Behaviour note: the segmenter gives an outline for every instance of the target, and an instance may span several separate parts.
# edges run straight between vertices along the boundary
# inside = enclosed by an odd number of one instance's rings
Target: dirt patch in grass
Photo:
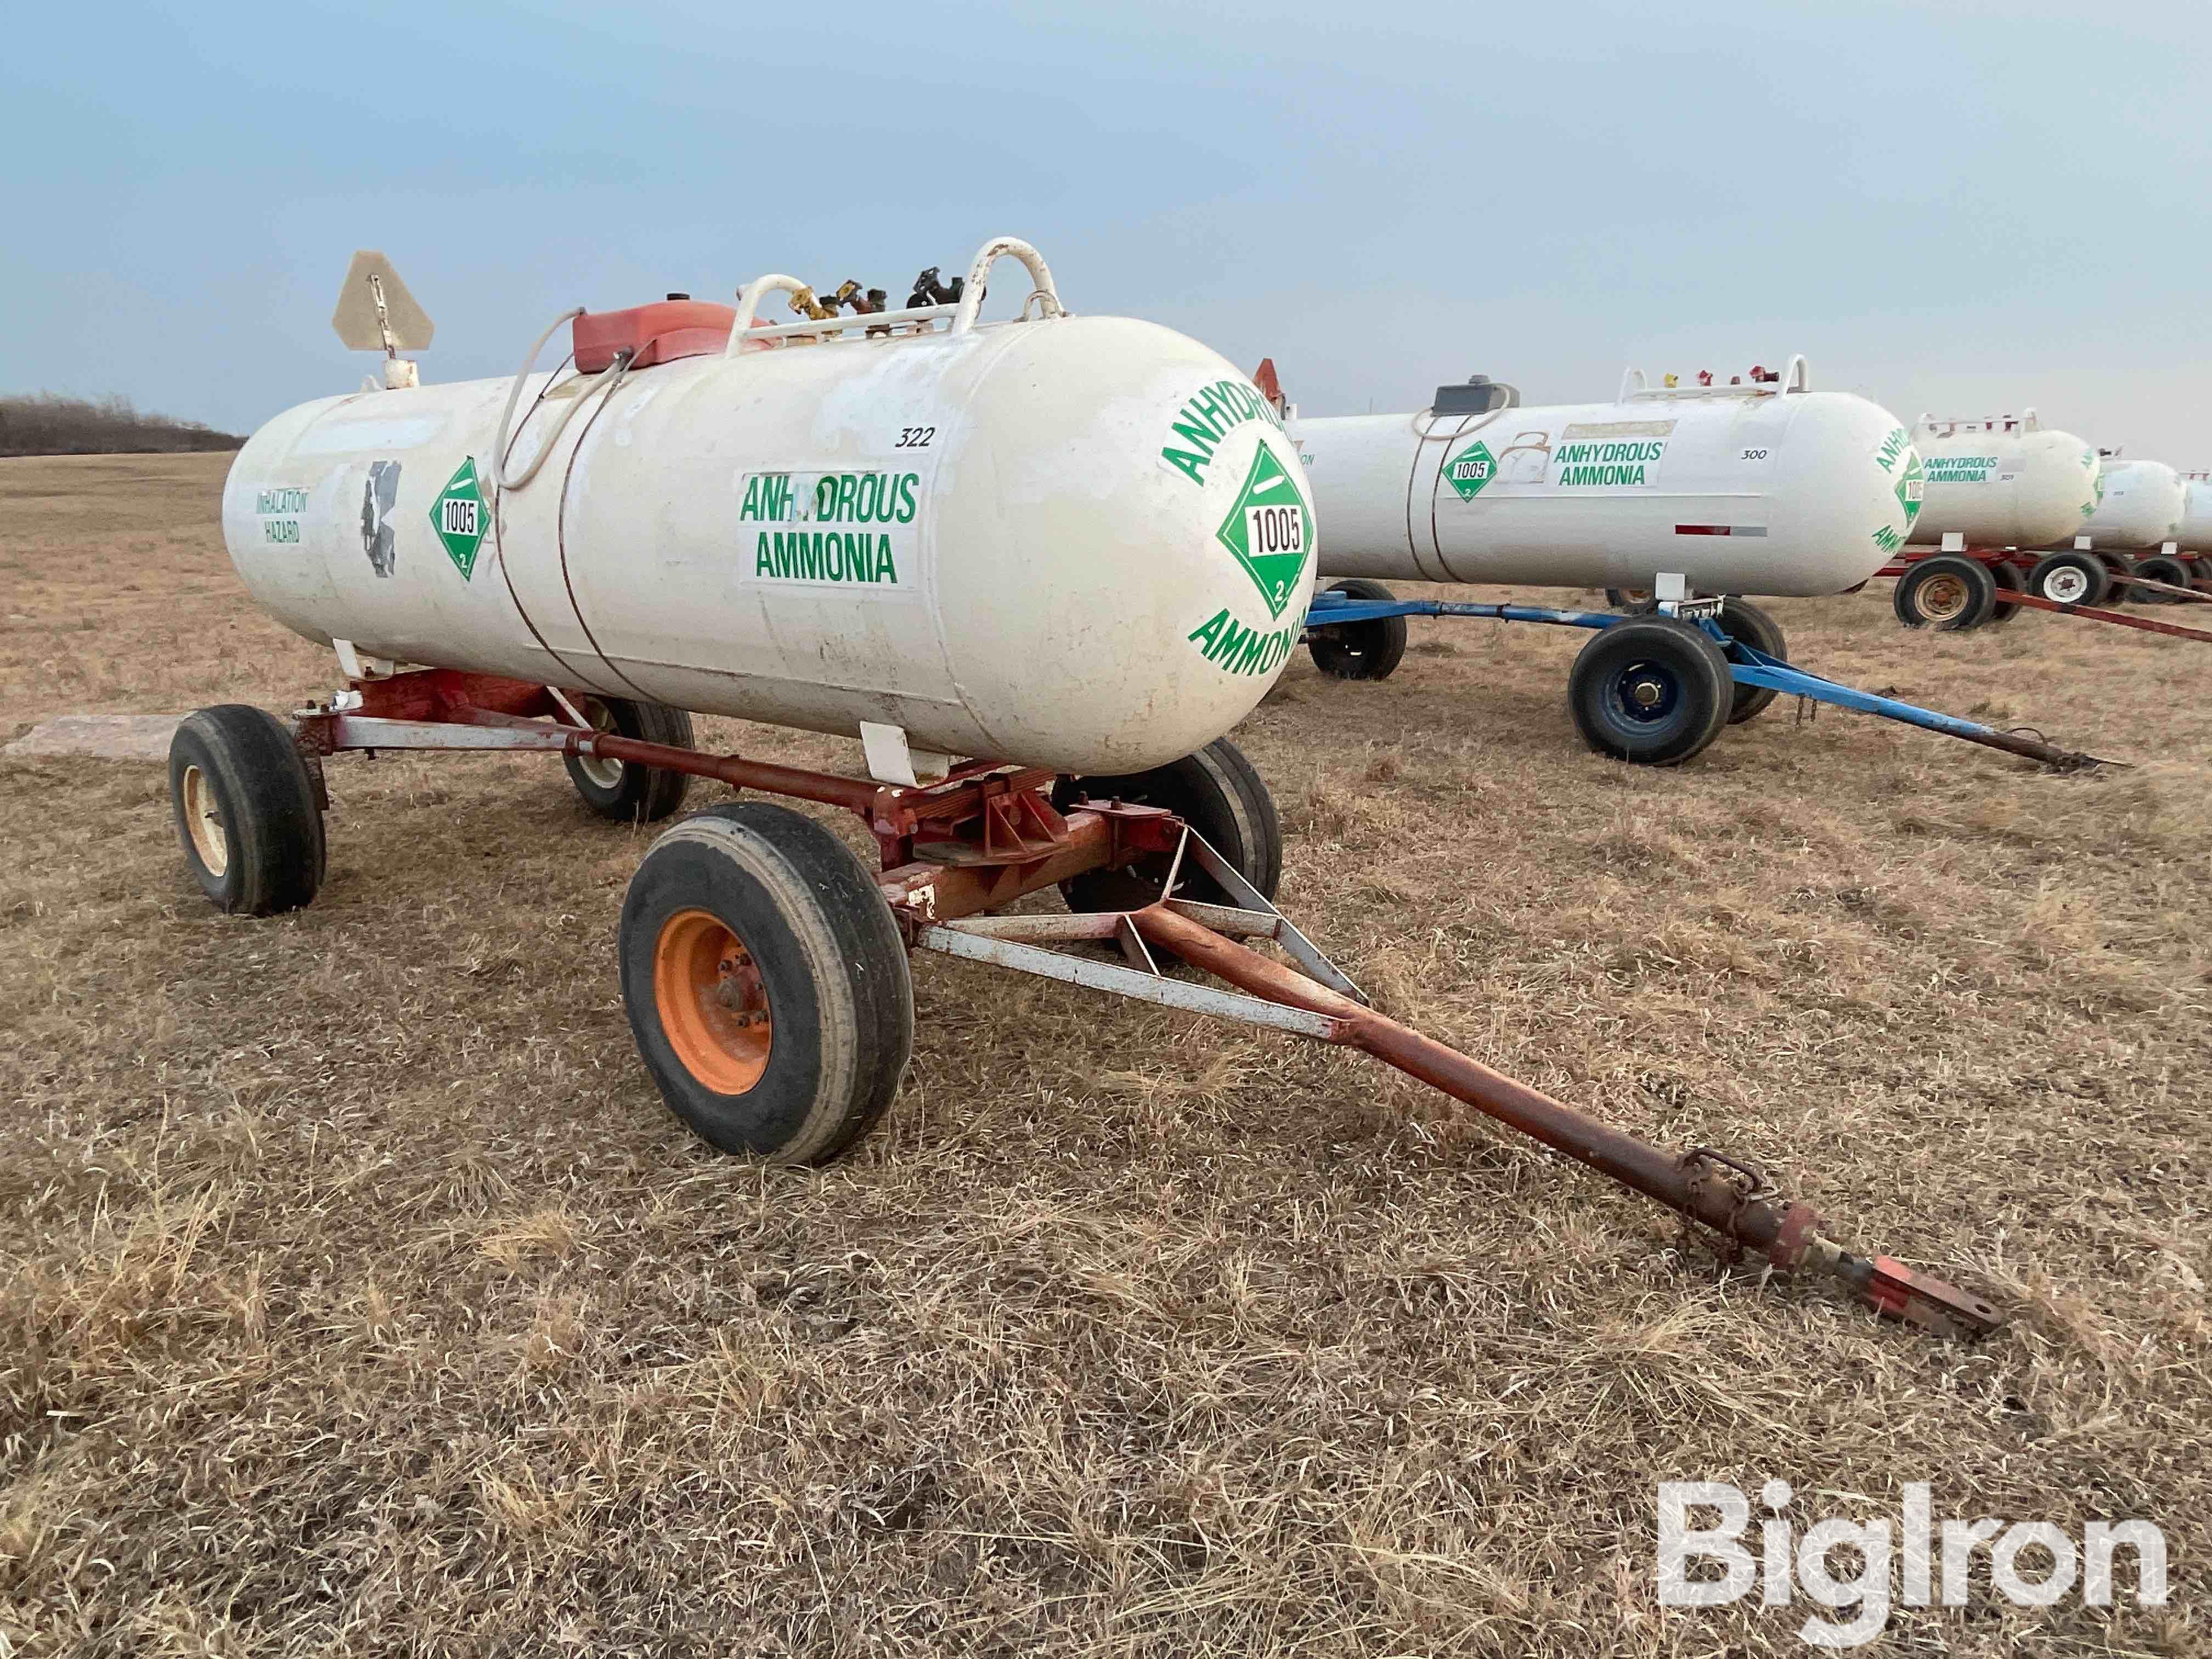
[[[1632,770],[1583,751],[1561,701],[1577,634],[1417,622],[1415,654],[1384,684],[1337,685],[1300,659],[1241,732],[1290,830],[1284,906],[1390,1009],[1486,1061],[1668,1145],[1714,1144],[1761,1160],[1848,1236],[1993,1292],[2013,1322],[1977,1346],[1887,1327],[1830,1296],[1717,1268],[1655,1209],[1349,1056],[931,959],[919,965],[916,1062],[881,1132],[830,1170],[769,1171],[708,1155],[666,1115],[630,1048],[612,954],[623,887],[650,836],[591,820],[548,761],[443,757],[334,765],[330,881],[313,909],[270,922],[220,917],[185,880],[156,767],[63,759],[0,764],[0,1653],[1789,1653],[1806,1609],[1661,1610],[1652,1584],[1656,1482],[1789,1480],[1796,1517],[1893,1516],[1905,1482],[1930,1481],[1936,1516],[2157,1520],[2172,1547],[2173,1604],[2112,1610],[2008,1607],[1978,1565],[1966,1608],[1896,1611],[1897,1651],[2202,1651],[2208,1489],[2206,818],[2212,759],[2203,648],[2040,616],[1968,637],[1905,634],[1877,592],[1778,609],[1800,660],[1842,678],[2139,762],[2137,769],[2076,779],[1838,712],[1798,724],[1786,702],[1680,771]],[[330,687],[332,664],[245,601],[220,547],[222,456],[0,462],[0,742],[51,714],[292,702]],[[707,740],[796,763],[850,767],[851,745],[709,720]]]

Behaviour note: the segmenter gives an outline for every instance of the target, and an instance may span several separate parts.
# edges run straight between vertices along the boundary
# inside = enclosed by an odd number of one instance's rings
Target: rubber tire
[[[1724,728],[1732,706],[1734,686],[1721,646],[1694,623],[1662,616],[1620,622],[1600,630],[1578,653],[1569,679],[1568,701],[1577,729],[1589,748],[1632,763],[1676,765],[1704,750]],[[1671,672],[1681,693],[1674,718],[1647,724],[1631,720],[1616,706],[1615,691],[1621,675],[1640,660],[1656,660]]]
[[[173,815],[188,866],[208,898],[223,912],[264,916],[305,907],[315,897],[326,872],[325,823],[313,780],[287,725],[258,708],[233,704],[202,708],[183,720],[172,739],[167,768]],[[185,774],[196,767],[213,795],[218,825],[228,843],[226,866],[221,876],[211,872],[196,848],[185,816]]]
[[[2017,566],[2008,561],[1999,560],[1987,566],[1997,592],[1988,622],[1990,626],[2001,626],[2010,622],[2022,613],[2027,607],[2007,602],[2004,597],[2008,592],[2021,592],[2026,590],[2026,575]]]
[[[1407,644],[1407,618],[1397,616],[1309,630],[1306,644],[1316,667],[1326,675],[1341,680],[1379,681],[1389,678],[1401,664]],[[1355,578],[1339,580],[1326,590],[1358,599],[1389,603],[1395,596],[1381,582]]]
[[[2135,562],[2135,574],[2142,577],[2185,587],[2191,586],[2191,574],[2184,561],[2178,557],[2158,554]],[[2138,590],[2139,602],[2148,604],[2176,605],[2190,603],[2176,596],[2151,591]]]
[[[1604,592],[1608,607],[1624,614],[1641,616],[1656,612],[1658,602],[1655,594],[1650,590],[1632,590],[1608,586]]]
[[[2068,549],[2048,554],[2038,561],[2029,571],[2027,586],[2028,592],[2056,603],[2098,606],[2103,604],[2111,589],[2110,575],[2103,561],[2094,554]],[[2051,574],[2062,569],[2080,570],[2088,583],[2081,595],[2069,600],[2046,590]]]
[[[717,1151],[789,1164],[827,1163],[872,1128],[896,1092],[910,1059],[914,1033],[913,988],[906,949],[887,904],[855,855],[820,823],[778,805],[750,801],[721,804],[688,817],[658,838],[631,878],[623,908],[618,943],[623,996],[639,1051],[670,1109]],[[774,1021],[765,1071],[741,1093],[718,1093],[679,1059],[664,1028],[654,991],[656,951],[663,926],[676,914],[706,909],[738,936],[758,968]]]
[[[691,781],[690,775],[620,762],[620,779],[611,787],[592,780],[579,757],[563,758],[569,779],[587,807],[597,816],[619,823],[656,823],[672,816],[682,807]],[[609,730],[621,737],[688,749],[696,746],[690,714],[652,702],[601,696],[593,694],[579,700],[579,706],[589,718],[593,703],[605,708],[610,718]]]
[[[1054,805],[1066,811],[1084,799],[1112,799],[1167,808],[1182,818],[1271,903],[1279,885],[1283,846],[1280,821],[1267,787],[1240,749],[1226,736],[1184,758],[1138,775],[1061,779],[1054,787]],[[1170,857],[1152,855],[1120,869],[1092,870],[1058,884],[1069,910],[1081,914],[1140,908],[1159,898]],[[1182,896],[1212,903],[1235,902],[1214,880],[1199,874],[1183,886]]]
[[[1788,655],[1786,637],[1778,623],[1771,615],[1737,596],[1725,598],[1719,621],[1724,630],[1765,654],[1786,661]],[[1771,688],[1749,686],[1732,682],[1732,701],[1726,724],[1743,724],[1765,711],[1779,694]]]
[[[1899,621],[1910,628],[1932,628],[1939,631],[1969,631],[1983,625],[1990,617],[1996,604],[1996,585],[1986,565],[1978,561],[1959,555],[1941,555],[1916,561],[1897,579],[1893,599],[1893,610]],[[1948,576],[1966,583],[1969,594],[1965,608],[1949,618],[1937,619],[1921,605],[1919,595],[1927,586]]]
[[[2153,602],[2122,579],[2136,574],[2137,562],[2130,556],[2114,554],[2101,554],[2097,556],[2106,566],[2108,574],[2108,587],[2104,604],[2108,607],[2118,607],[2132,603]]]

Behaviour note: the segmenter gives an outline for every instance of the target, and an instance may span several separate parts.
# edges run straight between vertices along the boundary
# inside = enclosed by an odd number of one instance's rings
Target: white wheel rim
[[[226,873],[229,859],[228,838],[217,807],[216,795],[207,778],[197,766],[187,765],[182,775],[180,811],[196,856],[210,875],[219,879]]]
[[[614,759],[579,756],[575,762],[585,777],[598,788],[611,791],[619,788],[623,781],[625,763]],[[611,733],[614,730],[612,714],[605,702],[596,697],[586,697],[581,709],[595,731]]]
[[[2048,574],[2044,583],[2045,597],[2055,602],[2069,604],[2080,602],[2088,591],[2089,584],[2086,573],[2071,567],[2063,567]]]

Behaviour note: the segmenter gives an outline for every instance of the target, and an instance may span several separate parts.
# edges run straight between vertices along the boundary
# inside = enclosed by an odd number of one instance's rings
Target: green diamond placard
[[[465,580],[471,578],[482,541],[489,528],[489,516],[472,457],[466,458],[431,505],[430,518],[439,539]]]
[[[1924,468],[1917,451],[1908,451],[1910,459],[1898,485],[1897,494],[1905,514],[1906,526],[1909,531],[1923,506],[1924,486]]]
[[[1473,501],[1497,476],[1497,463],[1484,442],[1478,441],[1444,464],[1443,479],[1462,501]]]
[[[1255,583],[1272,616],[1279,617],[1301,583],[1312,544],[1313,519],[1300,489],[1268,446],[1261,442],[1234,505],[1217,532],[1218,538],[1230,550]]]

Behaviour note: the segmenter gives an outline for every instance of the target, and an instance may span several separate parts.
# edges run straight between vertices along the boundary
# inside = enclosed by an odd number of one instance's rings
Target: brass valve
[[[827,302],[832,311],[842,306],[860,315],[872,314],[884,310],[887,299],[886,290],[871,288],[864,292],[857,282],[848,279],[839,287]]]

